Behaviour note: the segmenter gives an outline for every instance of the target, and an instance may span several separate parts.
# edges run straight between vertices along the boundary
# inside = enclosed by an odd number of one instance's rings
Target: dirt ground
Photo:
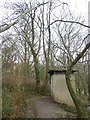
[[[30,106],[28,106],[27,111],[26,119],[27,118],[70,118],[71,116],[71,118],[75,117],[75,115],[71,113],[66,111],[60,107],[58,103],[54,102],[54,101],[51,97],[45,96],[32,96],[30,100]]]

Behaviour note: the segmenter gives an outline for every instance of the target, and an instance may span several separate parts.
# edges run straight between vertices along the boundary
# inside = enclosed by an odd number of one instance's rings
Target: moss
[[[76,108],[71,106],[66,105],[68,104],[63,103],[59,103],[59,106],[65,110],[69,112],[77,114]]]

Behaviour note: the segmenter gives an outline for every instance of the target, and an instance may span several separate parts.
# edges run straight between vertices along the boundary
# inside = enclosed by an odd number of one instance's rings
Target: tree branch
[[[85,47],[79,55],[78,53],[78,55],[72,63],[73,66],[77,63],[84,54],[90,47],[90,42],[88,43],[87,43]]]
[[[3,25],[0,26],[0,33],[1,33],[7,30],[11,27],[18,23],[21,18],[22,20],[23,16],[24,16],[32,10],[30,9],[28,10],[27,10],[23,13],[18,16],[14,22]],[[39,7],[48,3],[50,2],[46,2],[44,3],[39,4],[35,7],[31,9],[34,10],[35,10]]]
[[[54,59],[55,57],[56,61],[60,62],[63,66],[65,68],[66,68],[64,63],[59,59],[55,56],[55,53],[54,55]]]
[[[17,20],[12,23],[7,24],[3,25],[0,26],[0,33],[1,33],[7,30],[11,27],[18,23],[18,20]]]
[[[76,21],[66,20],[57,20],[53,21],[49,26],[48,24],[48,27],[53,24],[57,22],[61,22],[72,23],[78,24],[88,28],[90,28],[90,26],[84,24]]]

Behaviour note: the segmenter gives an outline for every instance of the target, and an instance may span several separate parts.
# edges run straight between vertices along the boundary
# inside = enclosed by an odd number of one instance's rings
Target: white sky
[[[83,16],[87,19],[88,11],[88,3],[90,0],[60,0],[65,2],[69,1],[71,4],[70,5],[73,10],[74,11],[75,11],[79,14]],[[8,15],[8,11],[4,9],[3,8],[2,6],[6,4],[4,3],[13,2],[15,3],[16,2],[31,1],[29,0],[0,0],[0,16],[3,17],[4,16],[5,17],[7,13]],[[48,0],[43,0],[46,1]],[[40,1],[42,0],[38,0]],[[1,21],[1,17],[0,19]]]

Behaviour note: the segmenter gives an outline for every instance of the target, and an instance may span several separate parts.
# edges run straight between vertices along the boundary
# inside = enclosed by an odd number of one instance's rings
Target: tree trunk
[[[89,104],[90,102],[90,49],[89,47],[88,56],[88,92],[89,96],[88,98],[89,100]]]
[[[88,116],[88,115],[87,111],[85,107],[78,96],[76,94],[73,89],[71,83],[71,79],[70,78],[72,71],[71,73],[72,69],[73,68],[68,67],[66,74],[66,83],[71,96],[75,105],[77,110],[78,118],[87,118]]]
[[[83,104],[74,91],[72,87],[70,78],[72,71],[73,67],[82,57],[87,50],[87,48],[88,50],[90,46],[90,42],[88,43],[87,43],[85,47],[82,51],[82,53],[81,51],[79,55],[78,53],[78,56],[73,60],[74,61],[70,63],[67,68],[66,77],[66,83],[71,96],[76,107],[78,115],[78,118],[87,118],[88,116],[87,110]]]
[[[46,89],[49,78],[48,76],[49,64],[46,63],[46,70],[45,74],[46,72],[45,79],[41,88],[41,92],[43,95]]]
[[[39,91],[40,82],[39,75],[39,69],[38,60],[35,56],[34,59],[34,65],[35,71],[36,83],[36,88],[35,89],[38,94]]]
[[[42,19],[43,19],[43,46],[44,54],[46,62],[46,74],[45,79],[42,86],[41,91],[43,93],[44,93],[49,79],[48,76],[49,67],[50,57],[51,43],[51,30],[50,26],[48,26],[48,36],[49,34],[48,39],[48,48],[47,55],[45,49],[44,35],[44,15]],[[47,21],[48,25],[49,25],[50,25],[50,21],[51,11],[52,2],[50,2],[49,7],[49,12]],[[43,7],[43,14],[44,12],[44,5]]]

